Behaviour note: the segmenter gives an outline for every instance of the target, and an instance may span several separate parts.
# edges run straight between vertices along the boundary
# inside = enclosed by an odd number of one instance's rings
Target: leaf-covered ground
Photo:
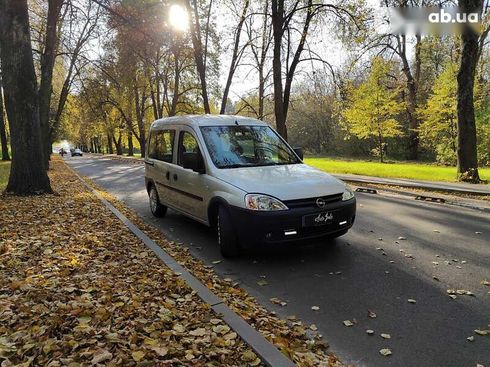
[[[84,188],[73,173],[60,160],[54,159],[50,173],[52,185],[58,195],[23,198],[8,196],[0,196],[0,366],[79,366],[92,365],[131,366],[234,366],[261,365],[260,360],[232,330],[150,251],[91,193]],[[289,321],[280,320],[261,306],[243,290],[220,278],[211,269],[192,257],[182,246],[165,240],[159,231],[145,223],[120,203],[104,194],[121,211],[217,294],[231,307],[300,366],[341,366],[335,356],[325,353],[326,346],[319,336],[306,335],[307,326],[297,320]]]

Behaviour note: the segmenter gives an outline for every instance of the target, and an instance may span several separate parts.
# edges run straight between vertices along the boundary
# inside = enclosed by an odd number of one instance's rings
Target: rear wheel
[[[150,209],[152,213],[155,217],[164,217],[167,211],[167,207],[161,204],[155,187],[152,185],[150,189],[149,196]]]
[[[234,229],[232,223],[231,218],[229,212],[226,207],[220,206],[218,210],[218,214],[216,223],[217,237],[218,243],[220,247],[220,251],[223,257],[229,258],[238,256],[240,253],[240,248],[238,240]]]

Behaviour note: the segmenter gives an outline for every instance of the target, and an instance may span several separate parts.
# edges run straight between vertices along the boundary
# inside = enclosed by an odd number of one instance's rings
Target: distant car
[[[71,155],[72,157],[77,156],[83,156],[83,152],[80,149],[76,148],[78,149],[74,149],[71,153]]]

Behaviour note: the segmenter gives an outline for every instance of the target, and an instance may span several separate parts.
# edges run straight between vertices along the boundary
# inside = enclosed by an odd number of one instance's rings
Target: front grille
[[[316,202],[319,197],[315,197],[313,198],[300,199],[294,200],[284,201],[284,203],[287,207],[291,209],[296,208],[318,208]],[[326,205],[336,202],[341,201],[343,193],[325,196],[320,197],[324,200]]]

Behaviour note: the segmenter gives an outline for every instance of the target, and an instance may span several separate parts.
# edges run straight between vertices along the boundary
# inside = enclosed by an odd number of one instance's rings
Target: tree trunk
[[[131,131],[129,130],[127,134],[128,144],[128,156],[134,156],[133,136]]]
[[[201,38],[201,31],[198,10],[197,6],[197,1],[195,0],[193,2],[194,14],[194,22],[190,21],[190,29],[193,46],[193,49],[196,66],[198,72],[201,85],[201,95],[202,93],[204,111],[206,114],[210,114],[210,108],[207,89],[206,74],[206,65],[204,59],[202,43]],[[186,7],[188,12],[191,13],[191,6],[189,0],[186,0]]]
[[[52,193],[49,178],[43,164],[43,153],[39,117],[39,105],[37,83],[32,54],[27,0],[0,0],[0,43],[1,61],[4,79],[5,101],[11,135],[12,161],[9,179],[6,191],[17,195],[33,195],[47,193]]]
[[[113,137],[113,140],[116,147],[116,154],[119,155],[123,155],[122,142],[122,137],[121,133],[119,133],[118,140],[115,139],[115,137]]]
[[[107,134],[107,140],[108,152],[109,154],[113,154],[114,150],[113,152],[113,147],[112,140],[110,134]]]
[[[63,2],[63,0],[48,0],[48,9],[46,29],[46,34],[44,40],[44,49],[41,58],[41,62],[39,94],[39,108],[41,132],[44,154],[44,160],[45,168],[48,169],[51,152],[50,121],[50,115],[52,88],[52,84],[53,72],[57,50],[58,42],[57,25]]]
[[[273,36],[274,43],[273,46],[273,72],[274,94],[274,103],[276,126],[278,133],[287,141],[287,131],[286,122],[283,99],[282,68],[282,64],[281,53],[283,32],[284,20],[284,0],[272,0],[272,14]]]
[[[175,69],[174,76],[174,83],[172,100],[171,107],[169,112],[169,116],[173,116],[176,115],[178,102],[179,98],[180,76],[180,64],[179,66],[180,52],[179,46],[180,41],[178,38],[174,47],[174,65]]]
[[[143,158],[145,157],[145,153],[146,135],[144,123],[144,117],[145,101],[146,99],[143,95],[141,98],[141,105],[140,102],[140,98],[138,88],[135,83],[134,91],[135,107],[139,136],[139,138],[137,134],[138,141],[140,145],[141,151],[141,157]],[[136,84],[136,79],[135,82]]]
[[[245,21],[250,1],[251,0],[245,0],[244,6],[241,15],[240,20],[237,26],[235,35],[233,52],[226,83],[222,98],[221,106],[220,110],[220,114],[225,114],[227,101],[233,78],[234,74],[236,70],[240,59],[240,55],[239,51],[240,41],[242,30],[243,25]]]
[[[462,46],[462,50],[460,66],[457,78],[458,87],[457,98],[458,134],[457,163],[457,169],[459,180],[476,183],[480,181],[478,170],[476,129],[474,105],[474,86],[475,72],[479,56],[479,42],[478,35],[469,27],[465,27],[461,36]],[[481,13],[482,7],[482,0],[460,0],[459,5],[462,11],[466,13],[471,12],[477,12]]]
[[[265,86],[266,81],[264,74],[265,63],[270,43],[268,32],[268,8],[269,4],[268,0],[266,0],[264,4],[264,18],[262,28],[262,34],[261,36],[262,40],[260,56],[258,64],[259,79],[258,96],[259,100],[258,115],[259,113],[258,119],[263,120],[265,116],[264,115]]]
[[[398,47],[397,52],[402,62],[403,67],[402,72],[404,73],[406,80],[407,92],[407,109],[409,144],[409,149],[408,158],[411,160],[418,160],[418,152],[419,140],[418,133],[419,121],[416,114],[417,106],[418,82],[420,75],[421,59],[420,55],[421,39],[420,35],[416,36],[415,55],[415,79],[412,72],[406,51],[406,36],[403,35],[398,38]]]
[[[10,159],[8,147],[7,137],[6,130],[4,113],[3,100],[2,87],[2,83],[1,74],[0,76],[0,140],[2,152],[2,161],[9,161]]]

